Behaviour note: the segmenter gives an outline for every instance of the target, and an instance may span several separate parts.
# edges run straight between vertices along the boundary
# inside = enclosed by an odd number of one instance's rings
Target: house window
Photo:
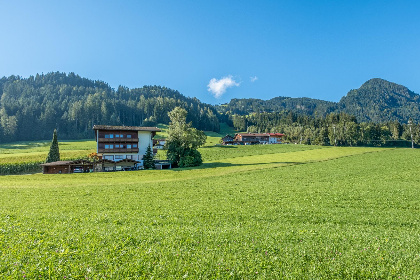
[[[120,134],[120,138],[123,138],[123,136],[124,135]]]
[[[131,144],[127,144],[127,149],[131,149]]]
[[[116,134],[115,137],[118,138],[121,136],[118,134]]]
[[[111,146],[106,144],[105,147],[105,149],[109,149],[109,146]]]
[[[109,145],[109,148],[112,149],[113,149],[113,145]]]
[[[115,160],[122,160],[123,159],[123,155],[115,155]]]
[[[137,148],[137,144],[133,144],[133,148]]]
[[[111,134],[110,133],[109,138],[114,138],[114,136],[115,135]]]
[[[114,158],[115,157],[111,155],[107,155],[103,157],[104,159],[109,160],[113,160]]]
[[[131,138],[131,135],[127,135],[127,138]]]

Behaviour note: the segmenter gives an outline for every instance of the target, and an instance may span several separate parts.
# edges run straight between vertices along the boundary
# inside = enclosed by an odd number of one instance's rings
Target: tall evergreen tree
[[[59,146],[58,147],[57,133],[56,129],[54,129],[52,142],[50,148],[50,150],[46,159],[46,163],[58,161],[60,161]]]
[[[152,150],[150,146],[150,144],[147,148],[145,155],[143,157],[143,165],[144,169],[155,169],[155,165],[154,163]]]

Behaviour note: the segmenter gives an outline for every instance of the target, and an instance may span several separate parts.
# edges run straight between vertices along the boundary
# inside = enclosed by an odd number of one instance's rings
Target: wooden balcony
[[[138,138],[99,138],[98,141],[98,143],[137,143],[139,141]]]
[[[137,148],[133,148],[129,149],[125,148],[115,148],[111,149],[99,148],[98,151],[98,153],[138,153],[139,151],[139,149]]]

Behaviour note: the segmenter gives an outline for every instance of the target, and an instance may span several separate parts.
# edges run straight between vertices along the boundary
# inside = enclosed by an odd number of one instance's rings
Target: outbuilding
[[[77,160],[73,161],[59,161],[41,164],[41,165],[43,169],[43,174],[60,174],[79,173],[83,173],[88,172],[93,169],[93,163],[89,161],[85,160]]]

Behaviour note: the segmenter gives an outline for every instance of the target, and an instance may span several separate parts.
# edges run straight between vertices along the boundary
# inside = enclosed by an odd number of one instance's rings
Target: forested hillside
[[[340,111],[353,115],[361,122],[374,122],[376,123],[388,121],[397,121],[405,123],[411,118],[416,122],[420,122],[420,96],[403,86],[380,79],[371,79],[365,83],[358,89],[352,90],[344,97],[340,100],[339,105]]]
[[[269,100],[253,99],[233,99],[227,104],[215,106],[202,103],[196,98],[186,97],[177,91],[162,86],[147,86],[131,89],[122,86],[114,89],[104,82],[83,78],[73,73],[68,74],[56,72],[22,78],[18,76],[3,77],[0,81],[0,143],[22,140],[51,139],[52,131],[57,128],[60,139],[72,139],[93,138],[93,124],[152,126],[159,123],[168,124],[169,118],[167,113],[177,106],[184,108],[188,111],[187,121],[191,121],[196,129],[219,132],[219,122],[226,122],[240,131],[259,132],[284,132],[290,141],[323,144],[331,144],[333,138],[337,145],[371,145],[372,141],[409,140],[407,121],[411,118],[414,122],[413,129],[415,143],[419,143],[420,96],[403,86],[380,79],[369,80],[356,90],[352,90],[337,103],[307,98],[299,98],[277,97]]]
[[[264,112],[269,113],[285,111],[290,111],[294,113],[299,114],[316,117],[324,117],[331,113],[339,113],[343,112],[355,116],[358,122],[370,122],[381,123],[391,121],[397,121],[401,123],[406,123],[410,118],[416,122],[420,122],[420,96],[403,86],[380,79],[371,79],[365,83],[358,89],[352,90],[337,103],[308,98],[300,98],[278,97],[269,100],[253,99],[232,99],[229,103],[217,106],[216,107],[219,112],[224,115],[225,119],[232,119],[232,115],[245,115]]]
[[[83,78],[73,73],[68,74],[56,72],[22,78],[18,76],[3,77],[0,81],[0,142],[27,140],[50,139],[54,128],[57,128],[60,139],[69,139],[92,138],[93,134],[92,128],[94,124],[151,126],[160,123],[169,123],[169,118],[167,113],[177,106],[185,108],[188,112],[187,120],[192,122],[194,127],[202,130],[219,131],[219,123],[216,110],[210,105],[202,103],[197,99],[185,97],[177,91],[158,86],[148,86],[132,89],[120,86],[117,90],[112,89],[109,85],[101,81],[95,81]]]
[[[215,106],[221,114],[236,115],[234,114],[245,115],[250,113],[265,112],[279,112],[285,110],[304,115],[324,117],[328,114],[337,110],[337,103],[315,99],[307,98],[276,97],[268,100],[254,99],[232,99],[229,103]]]

